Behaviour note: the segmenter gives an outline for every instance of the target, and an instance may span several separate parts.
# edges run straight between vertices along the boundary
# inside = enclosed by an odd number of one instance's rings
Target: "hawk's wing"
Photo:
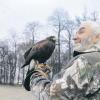
[[[34,45],[29,49],[25,52],[24,56],[25,60],[28,59],[30,59],[35,56],[39,53],[40,53],[43,48],[44,50],[44,45],[48,44],[47,43],[47,41],[43,40],[39,42]]]
[[[32,48],[29,49],[25,52],[24,57],[26,59],[30,52]]]

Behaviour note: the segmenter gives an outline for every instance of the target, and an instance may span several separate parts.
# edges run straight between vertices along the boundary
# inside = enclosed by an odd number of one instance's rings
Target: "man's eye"
[[[81,34],[84,33],[84,30],[81,30],[77,33]]]

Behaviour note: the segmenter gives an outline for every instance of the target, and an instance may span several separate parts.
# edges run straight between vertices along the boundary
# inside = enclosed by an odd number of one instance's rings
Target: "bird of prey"
[[[20,68],[22,68],[30,64],[30,63],[32,59],[36,62],[38,62],[38,64],[45,64],[45,63],[49,58],[52,54],[55,48],[56,43],[56,39],[55,36],[52,36],[48,37],[44,40],[42,40],[33,45],[31,48],[26,51],[24,55],[25,61],[24,65]]]

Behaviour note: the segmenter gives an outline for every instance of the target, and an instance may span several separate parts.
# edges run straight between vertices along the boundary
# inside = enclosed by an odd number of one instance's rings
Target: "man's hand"
[[[57,83],[55,82],[51,84],[50,91],[50,95],[53,95],[51,96],[58,94],[61,90],[61,83]]]
[[[65,79],[61,78],[62,79],[57,79],[56,81],[51,84],[50,91],[50,95],[56,95],[60,93],[62,91],[67,88],[67,84]]]

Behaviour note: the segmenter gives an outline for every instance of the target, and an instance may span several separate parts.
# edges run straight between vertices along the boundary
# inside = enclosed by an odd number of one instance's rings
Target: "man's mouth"
[[[77,38],[73,38],[73,40],[77,40]]]
[[[73,38],[74,42],[76,43],[80,43],[80,39],[76,38]]]

